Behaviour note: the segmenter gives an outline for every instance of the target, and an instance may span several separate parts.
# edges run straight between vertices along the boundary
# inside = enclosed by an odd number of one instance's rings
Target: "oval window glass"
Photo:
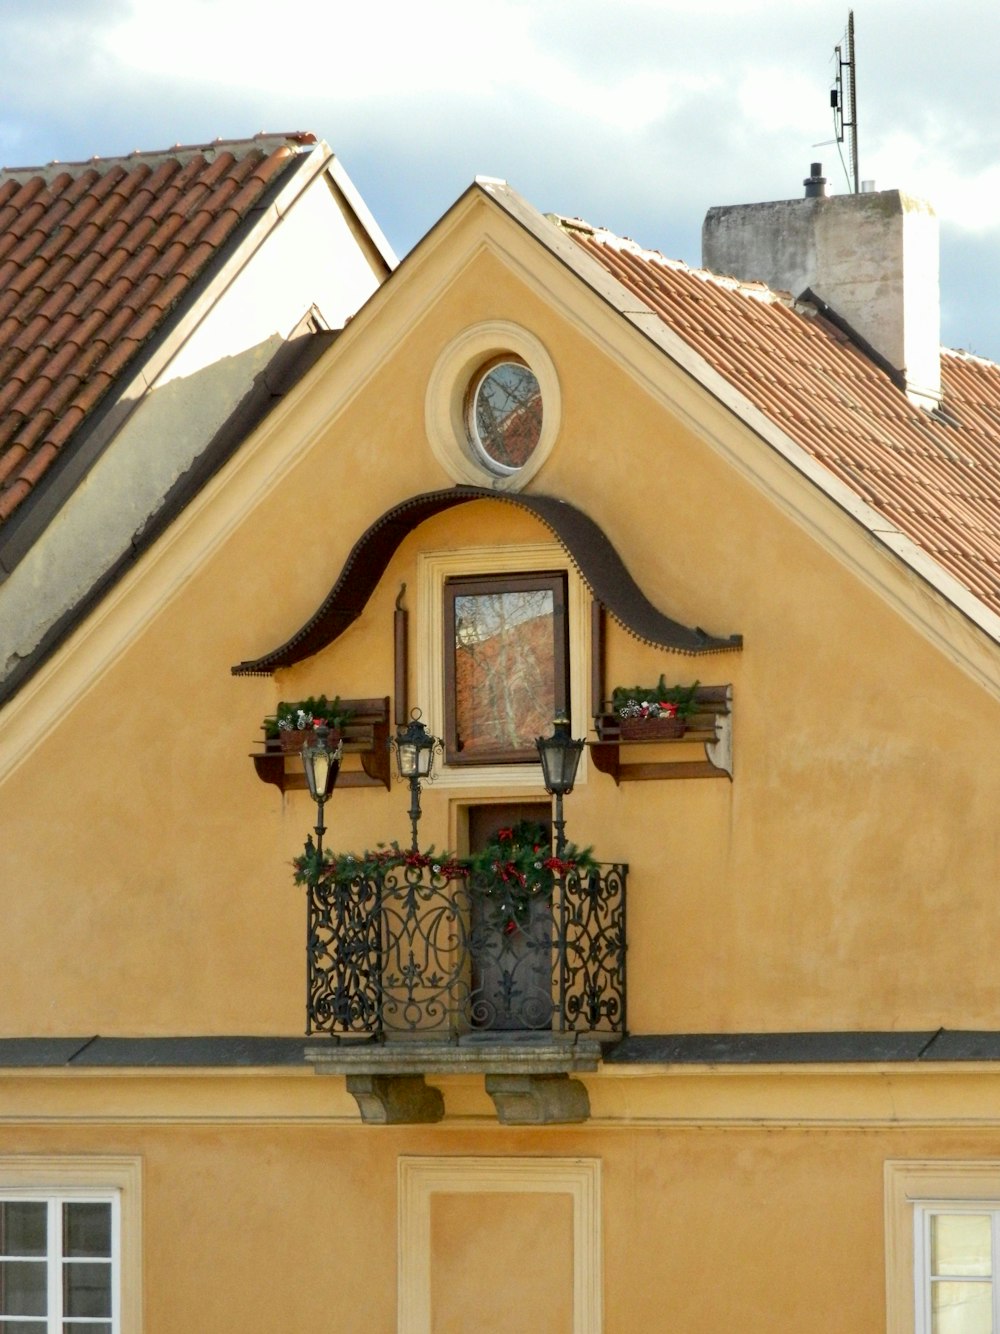
[[[470,407],[470,433],[473,445],[488,469],[502,475],[512,474],[524,466],[539,442],[542,425],[542,400],[538,380],[527,365],[513,361],[502,361],[489,367],[474,384]]]

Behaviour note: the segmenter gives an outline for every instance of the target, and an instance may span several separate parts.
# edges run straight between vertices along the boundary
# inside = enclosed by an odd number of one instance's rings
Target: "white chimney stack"
[[[820,163],[813,164],[804,199],[711,208],[703,225],[702,265],[711,271],[749,281],[758,280],[799,297],[809,289],[898,372],[912,403],[931,409],[940,399],[940,306],[938,222],[930,205],[893,189],[826,198]]]

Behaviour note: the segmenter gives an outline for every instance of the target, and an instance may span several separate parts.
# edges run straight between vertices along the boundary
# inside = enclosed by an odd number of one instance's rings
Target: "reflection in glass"
[[[975,1283],[943,1281],[932,1283],[932,1334],[992,1334],[992,1315],[991,1284],[986,1282]]]
[[[45,1256],[47,1248],[47,1204],[43,1201],[0,1201],[0,1256],[15,1256],[20,1257]]]
[[[932,1274],[940,1276],[989,1276],[991,1272],[991,1223],[989,1215],[955,1214],[937,1214],[931,1218],[931,1262]]]
[[[21,1316],[44,1316],[46,1312],[47,1288],[47,1264],[43,1261],[0,1261],[0,1315]],[[3,1324],[0,1328],[7,1329]]]
[[[488,467],[502,474],[514,472],[526,463],[539,442],[542,424],[542,400],[539,384],[533,372],[522,363],[506,361],[493,366],[484,373],[473,389],[470,426],[473,442],[481,452]]]
[[[109,1317],[111,1313],[111,1267],[107,1262],[64,1262],[63,1271],[63,1311],[65,1316],[94,1317]]]
[[[109,1257],[111,1253],[111,1206],[107,1203],[94,1203],[73,1202],[63,1204],[64,1255],[74,1257]]]
[[[455,699],[457,746],[464,755],[525,752],[534,758],[534,738],[548,729],[555,711],[554,634],[553,629],[554,595],[551,587],[456,596],[454,602],[455,630]]]

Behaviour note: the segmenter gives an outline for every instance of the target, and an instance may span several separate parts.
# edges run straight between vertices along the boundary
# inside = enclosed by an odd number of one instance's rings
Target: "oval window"
[[[542,398],[538,380],[528,366],[519,361],[503,360],[487,367],[473,383],[469,407],[469,435],[475,450],[489,470],[500,475],[511,475],[523,467],[540,441],[542,425]]]

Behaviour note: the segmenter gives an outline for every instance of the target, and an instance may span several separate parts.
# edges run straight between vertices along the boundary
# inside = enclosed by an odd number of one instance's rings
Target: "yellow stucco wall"
[[[453,1126],[372,1129],[337,1122],[312,1091],[335,1081],[315,1079],[278,1096],[278,1115],[233,1120],[225,1108],[231,1092],[209,1104],[219,1119],[173,1119],[179,1100],[195,1104],[171,1076],[163,1076],[127,1098],[133,1118],[116,1123],[12,1124],[7,1089],[1,1099],[0,1154],[139,1155],[142,1161],[144,1334],[203,1328],[217,1334],[265,1334],[285,1329],[301,1334],[391,1334],[396,1328],[397,1168],[401,1157],[422,1155],[455,1165],[483,1154],[551,1162],[596,1159],[601,1171],[604,1329],[639,1334],[659,1329],[775,1331],[808,1329],[816,1334],[884,1334],[883,1166],[886,1159],[981,1158],[997,1153],[997,1128],[878,1123],[854,1128],[834,1124],[841,1088],[828,1089],[830,1124],[630,1125],[513,1130],[467,1122]],[[565,1195],[470,1194],[438,1196],[431,1217],[430,1283],[439,1292],[434,1329],[499,1329],[504,1312],[524,1334],[548,1334],[567,1325],[572,1280]],[[60,1099],[38,1079],[20,1095],[36,1108],[56,1112]],[[530,1317],[532,1293],[545,1319]]]
[[[329,355],[0,719],[0,1037],[67,1035],[298,1034],[304,1027],[304,904],[289,867],[314,819],[307,796],[260,783],[247,756],[277,700],[318,692],[377,697],[393,691],[392,610],[402,582],[408,589],[411,705],[425,643],[416,592],[420,552],[549,541],[543,525],[508,505],[482,501],[431,520],[403,541],[363,615],[337,643],[275,678],[232,678],[229,667],[285,641],[321,603],[363,529],[406,496],[452,484],[425,439],[424,394],[438,356],[457,331],[483,320],[513,320],[542,340],[557,368],[563,414],[559,438],[529,490],[570,500],[600,524],[653,604],[682,623],[744,636],[744,651],[694,659],[645,647],[610,626],[606,685],[667,678],[733,686],[735,779],[615,783],[592,766],[565,805],[569,835],[603,859],[629,862],[629,1027],[633,1033],[997,1027],[998,703],[900,608],[905,601],[958,637],[968,632],[916,582],[884,562],[884,595],[873,588],[873,543],[816,495],[794,517],[778,495],[783,465],[660,356],[656,387],[641,382],[649,349],[603,346],[599,327],[612,317],[552,264],[532,274],[528,241],[502,226],[483,248],[476,229],[499,227],[473,210],[441,244],[421,251],[349,326]],[[397,1169],[401,1155],[586,1160],[600,1163],[605,1327],[612,1334],[668,1329],[875,1334],[884,1330],[883,1166],[887,1158],[988,1158],[1000,1154],[992,1070],[710,1070],[616,1066],[586,1077],[593,1117],[584,1127],[500,1129],[480,1079],[444,1077],[446,1119],[439,1127],[363,1128],[342,1079],[295,1072],[5,1072],[0,1084],[0,1154],[139,1154],[142,1159],[146,1332],[389,1334],[396,1326]],[[430,1256],[438,1329],[486,1329],[498,1310],[527,1331],[538,1273],[519,1281],[547,1237],[544,1334],[566,1325],[570,1242],[564,1196],[447,1198],[434,1205]],[[329,843],[345,851],[408,835],[407,791],[337,790],[328,808]],[[424,790],[422,840],[442,848],[460,841],[468,802],[533,794],[497,780],[476,789],[438,782]],[[463,1282],[479,1251],[492,1259]]]
[[[997,737],[997,704],[868,587],[608,358],[605,352],[490,253],[481,253],[396,340],[358,388],[354,380],[363,337],[336,349],[267,446],[278,459],[286,441],[316,435],[245,517],[233,513],[224,481],[190,522],[226,534],[200,561],[184,568],[186,531],[163,561],[175,574],[143,626],[25,754],[1,788],[7,927],[0,945],[6,1033],[298,1032],[302,1028],[302,903],[288,866],[313,818],[307,799],[259,783],[247,758],[262,717],[280,699],[320,690],[348,697],[392,693],[392,605],[420,550],[548,539],[545,528],[507,505],[484,503],[431,520],[404,542],[363,615],[338,643],[274,680],[231,678],[229,665],[280,643],[317,607],[366,524],[407,495],[451,484],[427,447],[423,425],[425,387],[436,356],[455,330],[482,319],[513,319],[541,338],[559,370],[563,429],[530,490],[568,498],[602,526],[653,603],[678,620],[744,636],[744,651],[695,658],[653,650],[610,628],[607,685],[657,677],[733,684],[736,780],[615,784],[594,770],[566,803],[570,835],[604,859],[629,861],[630,1026],[635,1031],[978,1027],[994,1023],[1000,992],[991,943],[1000,920],[996,891],[998,770],[981,762],[985,738]],[[330,841],[348,849],[407,834],[405,793],[339,791],[329,807]],[[453,839],[463,794],[441,785],[425,792],[423,838],[441,847]],[[411,615],[411,703],[421,627]],[[150,597],[139,577],[123,597],[139,607]],[[318,415],[331,400],[342,405],[325,424]]]

